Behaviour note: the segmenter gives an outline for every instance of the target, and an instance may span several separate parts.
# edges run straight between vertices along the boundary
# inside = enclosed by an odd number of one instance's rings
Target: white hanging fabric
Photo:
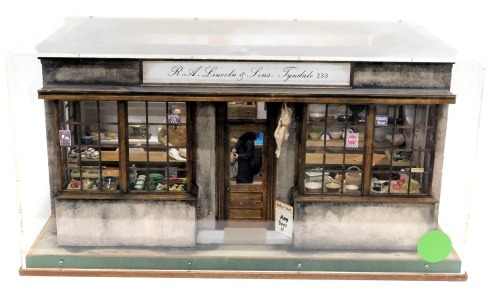
[[[277,145],[277,148],[275,152],[277,158],[279,158],[281,154],[283,142],[288,139],[289,135],[288,128],[291,122],[292,118],[292,110],[288,107],[286,103],[285,102],[282,106],[280,117],[277,128],[276,129],[274,133],[275,140]]]

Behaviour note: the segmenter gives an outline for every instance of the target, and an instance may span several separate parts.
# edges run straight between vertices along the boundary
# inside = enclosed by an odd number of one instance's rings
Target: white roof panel
[[[227,20],[205,19],[185,19],[91,18],[68,18],[64,26],[42,42],[36,48],[40,57],[74,57],[168,59],[290,60],[325,61],[380,61],[403,62],[453,62],[456,55],[456,51],[421,28],[404,22],[374,22],[275,20]]]

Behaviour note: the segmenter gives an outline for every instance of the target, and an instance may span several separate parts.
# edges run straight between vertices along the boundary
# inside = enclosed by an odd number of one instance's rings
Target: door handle
[[[227,187],[226,190],[229,191],[232,189],[229,187]]]

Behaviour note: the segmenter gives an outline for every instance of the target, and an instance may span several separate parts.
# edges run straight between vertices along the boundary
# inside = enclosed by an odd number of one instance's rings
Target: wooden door
[[[225,218],[229,223],[237,221],[245,221],[249,222],[270,220],[269,212],[268,175],[267,133],[265,121],[259,123],[258,121],[247,122],[243,122],[228,121],[226,125],[226,149],[225,153],[230,153],[233,149],[237,149],[238,157],[233,165],[228,158],[226,164],[224,206],[225,204]],[[252,135],[258,139],[252,141]],[[252,147],[254,151],[247,151]]]

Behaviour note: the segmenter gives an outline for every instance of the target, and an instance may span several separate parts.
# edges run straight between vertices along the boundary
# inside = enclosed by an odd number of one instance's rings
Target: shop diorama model
[[[456,102],[450,88],[454,51],[426,33],[404,23],[362,23],[338,22],[132,19],[69,19],[63,29],[36,46],[43,72],[43,86],[37,94],[45,102],[52,210],[53,214],[27,258],[24,274],[35,268],[177,270],[203,271],[214,270],[288,272],[282,276],[300,277],[297,271],[320,272],[380,272],[462,276],[460,259],[454,251],[432,264],[419,256],[416,247],[423,235],[438,228],[438,213],[448,105]]]

